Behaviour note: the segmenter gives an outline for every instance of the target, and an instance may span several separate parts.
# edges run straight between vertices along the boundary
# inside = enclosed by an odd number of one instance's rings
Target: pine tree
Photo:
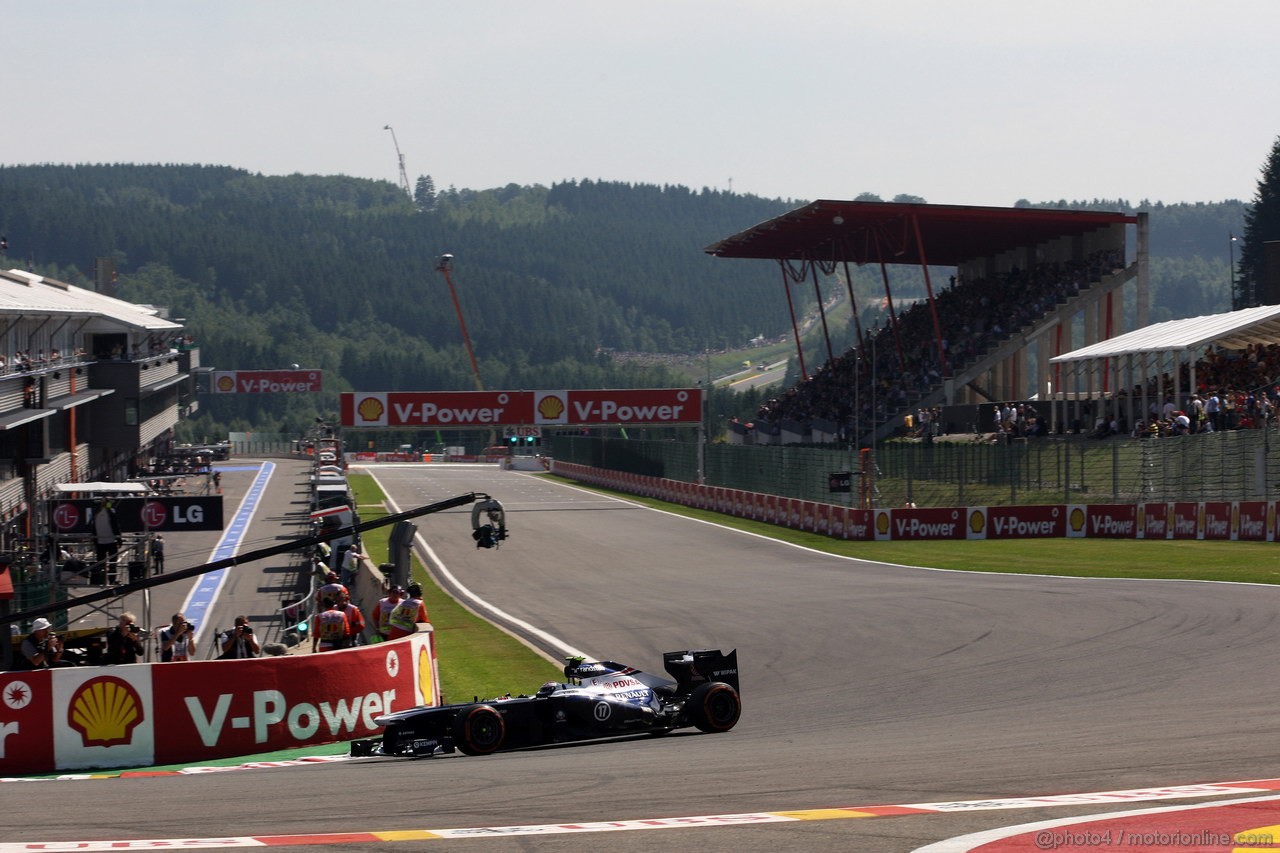
[[[430,175],[421,175],[417,180],[414,195],[415,203],[419,211],[429,211],[435,208],[436,200],[436,193],[433,180]]]
[[[1280,137],[1278,137],[1268,157],[1252,203],[1245,215],[1243,247],[1233,281],[1233,308],[1237,309],[1259,305],[1280,303],[1280,287],[1271,286],[1272,279],[1280,280],[1280,270],[1267,271],[1265,242],[1280,240]]]

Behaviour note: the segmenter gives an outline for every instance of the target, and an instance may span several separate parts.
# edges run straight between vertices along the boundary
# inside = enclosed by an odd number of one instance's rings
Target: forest
[[[413,198],[391,182],[316,175],[264,176],[225,166],[179,165],[0,166],[0,231],[9,245],[0,267],[26,269],[91,289],[97,259],[110,259],[117,273],[116,296],[162,307],[187,326],[201,347],[202,364],[220,369],[277,369],[297,365],[325,370],[325,393],[314,395],[208,395],[183,431],[196,439],[245,430],[299,434],[318,418],[334,418],[338,392],[346,390],[448,390],[476,388],[457,313],[437,261],[450,253],[459,307],[477,357],[479,380],[486,388],[661,387],[696,382],[706,354],[748,350],[753,339],[776,340],[790,334],[790,319],[775,264],[710,258],[703,250],[711,243],[806,203],[705,189],[575,179],[554,184],[436,192],[429,176],[419,177]],[[1151,212],[1152,322],[1231,309],[1230,233],[1241,234],[1248,205],[1240,201],[1176,203],[1092,200],[1022,201],[1016,205]],[[881,291],[878,270],[856,270],[853,286],[860,307],[874,314]],[[717,392],[714,411],[750,416],[758,404],[756,396]],[[916,270],[893,270],[895,297],[923,297],[922,278]],[[841,350],[853,340],[848,310],[830,329]],[[797,288],[798,311],[812,310],[814,295]],[[832,282],[829,296],[844,291],[843,282]],[[904,195],[889,201],[925,201]]]

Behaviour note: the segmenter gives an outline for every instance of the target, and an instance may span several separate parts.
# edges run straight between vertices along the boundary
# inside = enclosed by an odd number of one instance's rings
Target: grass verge
[[[612,495],[642,505],[708,521],[821,551],[853,558],[944,569],[1067,576],[1222,581],[1270,584],[1280,583],[1280,562],[1272,562],[1277,555],[1277,543],[1206,540],[1045,539],[884,542],[852,542],[786,528],[592,486],[591,491]],[[586,488],[574,480],[543,475],[569,485]]]
[[[492,697],[508,693],[531,692],[544,682],[562,679],[561,670],[510,635],[470,612],[441,589],[414,554],[412,558],[412,577],[422,584],[424,597],[435,632],[443,699],[446,703],[470,701],[474,697]],[[373,477],[366,474],[350,473],[347,478],[357,502],[361,522],[371,521],[386,515],[385,498]],[[364,552],[376,563],[388,561],[391,525],[363,533]]]

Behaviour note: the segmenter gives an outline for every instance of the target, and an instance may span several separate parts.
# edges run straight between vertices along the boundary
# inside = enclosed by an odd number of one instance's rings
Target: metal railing
[[[1141,439],[1113,438],[1094,440],[1074,435],[1024,439],[995,443],[970,437],[925,443],[889,442],[874,448],[874,506],[946,506],[1069,503],[1120,503],[1144,501],[1263,500],[1280,497],[1280,454],[1276,427],[1186,436]],[[764,446],[712,444],[705,447],[705,484],[830,503],[852,503],[859,491],[856,482],[852,493],[831,494],[828,475],[842,471],[859,472],[859,462],[849,449],[800,445]],[[560,436],[552,438],[551,453],[557,460],[690,482],[697,482],[697,446],[691,443]]]

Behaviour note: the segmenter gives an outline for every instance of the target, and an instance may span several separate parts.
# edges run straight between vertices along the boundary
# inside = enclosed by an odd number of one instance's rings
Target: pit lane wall
[[[439,702],[439,685],[433,633],[427,632],[390,642],[331,652],[240,660],[142,664],[0,673],[0,777],[96,768],[139,767],[214,759],[371,736],[380,732],[372,719],[385,712]]]
[[[871,541],[889,541],[1034,538],[1100,538],[1277,541],[1277,501],[1154,502],[1131,504],[1063,504],[1026,506],[864,509],[615,471],[552,460],[550,472],[593,485],[841,539]]]

